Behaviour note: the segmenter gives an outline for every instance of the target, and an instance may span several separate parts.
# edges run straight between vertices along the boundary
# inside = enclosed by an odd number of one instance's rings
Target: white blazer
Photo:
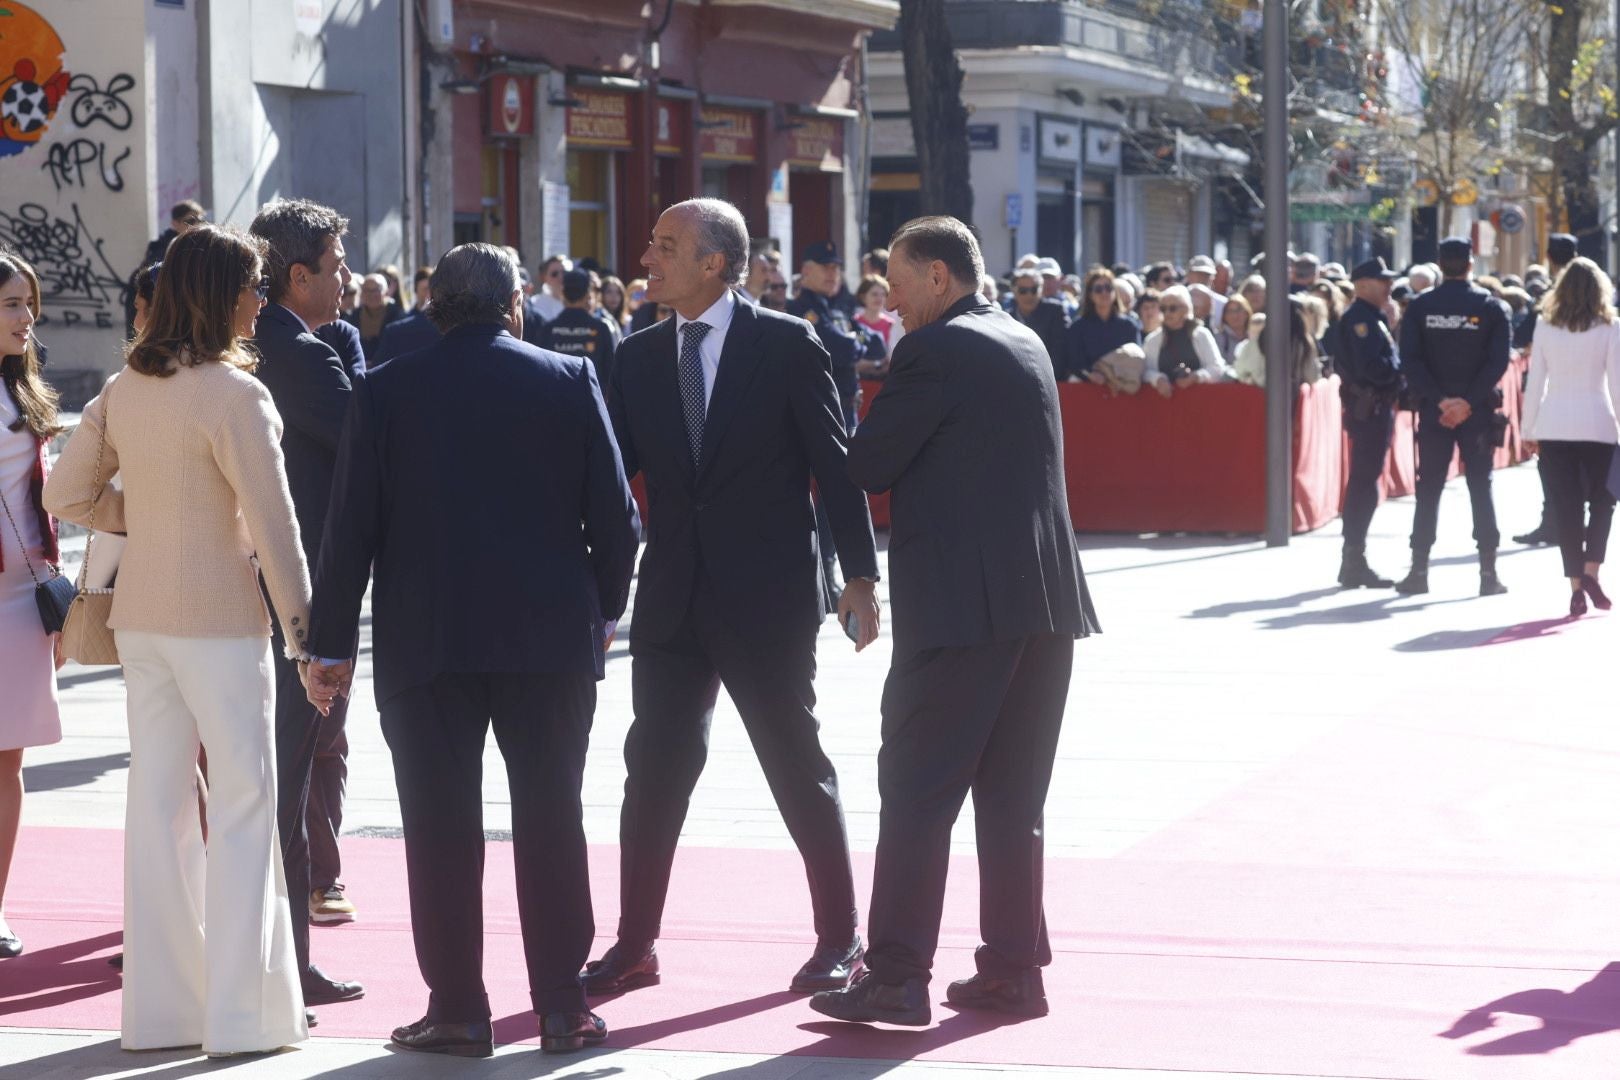
[[[1612,444],[1620,443],[1620,424],[1615,405],[1620,402],[1620,323],[1601,324],[1579,334],[1553,325],[1541,318],[1534,332],[1522,421],[1525,438],[1537,441],[1585,441]]]

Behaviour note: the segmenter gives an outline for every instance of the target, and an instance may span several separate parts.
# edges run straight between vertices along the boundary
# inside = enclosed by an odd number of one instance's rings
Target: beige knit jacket
[[[46,484],[43,503],[56,517],[83,525],[90,524],[98,449],[107,415],[107,435],[101,462],[102,495],[95,505],[95,530],[127,534],[109,624],[112,628],[196,638],[270,636],[270,618],[258,582],[261,567],[291,655],[303,654],[312,592],[280,447],[283,425],[267,389],[253,375],[224,363],[208,362],[160,379],[124,368],[88,406]],[[123,491],[104,485],[113,474],[122,474]]]

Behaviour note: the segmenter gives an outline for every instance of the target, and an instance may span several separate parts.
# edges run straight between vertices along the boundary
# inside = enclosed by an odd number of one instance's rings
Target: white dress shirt
[[[736,299],[728,288],[717,301],[695,320],[688,320],[676,312],[677,359],[686,339],[682,331],[687,322],[700,322],[708,324],[711,330],[701,340],[699,352],[703,371],[705,402],[705,409],[711,399],[725,338],[735,311]]]
[[[1579,334],[1553,325],[1542,316],[1535,327],[1522,418],[1523,437],[1531,440],[1584,441],[1612,444],[1620,442],[1620,420],[1616,420],[1620,399],[1620,324],[1600,324]]]

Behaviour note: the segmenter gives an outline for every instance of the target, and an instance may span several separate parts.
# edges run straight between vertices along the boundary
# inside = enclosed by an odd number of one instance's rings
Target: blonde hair
[[[1588,258],[1578,257],[1565,268],[1543,302],[1543,311],[1550,324],[1576,333],[1584,332],[1596,325],[1616,322],[1617,314],[1613,302],[1613,285],[1605,272]]]

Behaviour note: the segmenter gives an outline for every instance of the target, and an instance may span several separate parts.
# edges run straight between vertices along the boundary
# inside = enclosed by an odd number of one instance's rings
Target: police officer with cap
[[[1472,258],[1469,240],[1451,237],[1439,243],[1438,260],[1443,279],[1439,285],[1411,301],[1401,324],[1400,351],[1403,373],[1418,409],[1418,450],[1417,507],[1411,542],[1413,562],[1409,575],[1395,587],[1403,594],[1426,594],[1430,550],[1435,539],[1439,505],[1454,451],[1460,452],[1472,506],[1475,539],[1480,559],[1480,596],[1507,592],[1496,572],[1496,555],[1500,539],[1491,492],[1499,382],[1509,365],[1511,324],[1508,306],[1471,282]]]
[[[1356,296],[1336,327],[1341,339],[1335,354],[1344,414],[1344,427],[1350,439],[1351,459],[1343,513],[1343,552],[1338,581],[1345,588],[1389,588],[1396,583],[1375,573],[1367,563],[1365,551],[1368,529],[1379,498],[1378,486],[1393,433],[1395,405],[1400,389],[1400,363],[1394,338],[1383,314],[1396,274],[1387,268],[1381,257],[1356,265],[1351,274]]]
[[[845,312],[831,302],[843,285],[843,260],[835,243],[827,241],[808,244],[801,266],[800,292],[788,305],[786,311],[811,323],[830,356],[833,376],[844,410],[847,430],[854,431],[859,390],[856,363],[862,359],[882,360],[884,356],[882,338],[859,331]]]
[[[599,384],[604,388],[610,386],[616,337],[609,326],[594,314],[595,298],[591,271],[570,268],[562,275],[563,310],[552,320],[544,324],[531,340],[541,348],[572,356],[589,359],[594,366]]]

